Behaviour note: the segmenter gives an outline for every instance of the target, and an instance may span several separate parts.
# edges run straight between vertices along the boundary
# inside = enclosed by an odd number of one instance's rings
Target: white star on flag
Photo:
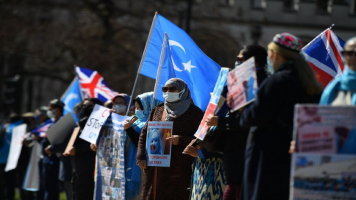
[[[195,68],[197,67],[191,64],[191,59],[190,61],[186,63],[181,63],[184,65],[184,69],[190,72],[191,74],[191,69],[194,68]]]

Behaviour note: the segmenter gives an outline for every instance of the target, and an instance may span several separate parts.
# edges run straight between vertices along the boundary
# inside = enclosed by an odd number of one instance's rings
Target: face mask
[[[125,113],[126,111],[126,107],[127,109],[126,105],[116,104],[117,105],[113,105],[113,109],[118,113]]]
[[[47,115],[50,119],[55,118],[55,115],[53,111],[49,110],[48,109],[46,115],[47,113]]]
[[[175,102],[180,100],[180,94],[184,93],[185,89],[180,92],[178,93],[167,92],[163,92],[163,96],[167,102]]]
[[[135,110],[135,114],[138,119],[141,119],[146,117],[146,115],[145,115],[143,110]]]
[[[89,117],[93,109],[94,108],[84,107],[81,109],[79,116],[81,120],[82,118],[86,117]]]
[[[235,69],[240,65],[243,63],[240,61],[235,61]]]
[[[271,74],[275,73],[274,72],[273,64],[271,63],[269,58],[267,58],[267,68],[269,73]]]

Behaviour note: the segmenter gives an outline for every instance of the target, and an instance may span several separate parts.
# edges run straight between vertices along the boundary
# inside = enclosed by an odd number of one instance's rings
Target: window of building
[[[266,0],[250,0],[250,6],[253,8],[266,8]]]
[[[331,8],[332,0],[317,0],[316,3],[316,8],[318,13],[329,13],[331,12]]]

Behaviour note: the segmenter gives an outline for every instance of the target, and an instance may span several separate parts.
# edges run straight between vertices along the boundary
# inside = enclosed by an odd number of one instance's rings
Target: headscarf
[[[140,134],[142,129],[146,122],[150,113],[153,109],[156,106],[161,103],[163,103],[160,101],[155,99],[154,101],[153,96],[153,92],[149,92],[138,95],[137,97],[140,101],[143,107],[142,109],[143,109],[145,116],[146,117],[142,119],[138,119],[133,123],[133,127],[138,134]]]
[[[136,161],[137,147],[131,142],[130,141],[129,148],[127,158],[127,169],[132,169],[127,171],[126,175],[127,179],[126,186],[126,197],[128,200],[132,199],[135,195],[139,194],[140,186],[140,173],[141,171],[139,167],[136,163]],[[148,93],[144,93],[137,96],[141,103],[143,107],[144,115],[145,113],[145,118],[138,119],[134,122],[132,126],[137,134],[140,134],[147,120],[150,113],[156,105],[157,105],[163,102],[161,102],[153,99],[153,92],[146,92]]]
[[[184,91],[180,96],[180,100],[176,102],[169,102],[165,101],[164,104],[166,112],[166,115],[165,120],[167,121],[171,121],[176,118],[177,118],[187,111],[190,106],[191,102],[192,103],[190,90],[189,89],[186,83],[182,80],[178,78],[170,78],[165,84],[165,86],[170,85],[176,87],[178,90],[178,92],[182,92],[184,89]]]
[[[132,111],[134,107],[133,104],[129,105],[130,100],[130,96],[124,93],[118,93],[112,100],[113,104],[114,102],[114,100],[119,97],[123,98],[125,100],[127,108],[130,107],[130,111]]]
[[[356,91],[356,72],[348,68],[350,67],[345,66],[344,70],[342,75],[339,76],[329,83],[322,94],[320,102],[321,105],[330,105],[335,99],[339,91]],[[356,92],[354,92],[351,101],[352,105],[356,105]]]

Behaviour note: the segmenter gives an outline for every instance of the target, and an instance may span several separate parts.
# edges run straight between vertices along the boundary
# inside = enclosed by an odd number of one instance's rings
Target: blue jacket
[[[18,121],[12,123],[8,125],[8,126],[6,129],[6,133],[2,139],[1,138],[0,145],[0,164],[3,164],[7,162],[9,152],[10,148],[12,133],[13,128],[17,126],[22,124],[23,123],[22,120],[18,120]]]

